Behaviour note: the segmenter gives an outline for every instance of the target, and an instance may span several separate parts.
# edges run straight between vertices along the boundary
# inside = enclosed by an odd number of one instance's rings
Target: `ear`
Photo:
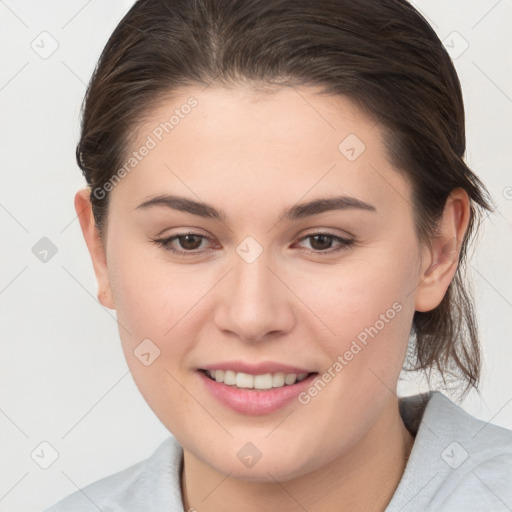
[[[91,257],[98,285],[98,299],[102,305],[111,309],[115,309],[110,283],[104,246],[95,223],[90,200],[90,189],[86,189],[76,192],[74,203],[79,220],[82,232]]]
[[[431,240],[431,248],[424,248],[421,270],[419,277],[420,281],[416,289],[415,304],[416,311],[426,312],[435,309],[441,302],[457,270],[462,240],[469,224],[470,214],[470,207],[469,198],[465,190],[461,188],[455,188],[446,200],[442,218],[439,221],[437,235]]]

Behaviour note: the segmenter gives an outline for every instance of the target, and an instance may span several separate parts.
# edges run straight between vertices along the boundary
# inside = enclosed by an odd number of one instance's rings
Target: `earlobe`
[[[104,245],[95,223],[90,200],[90,190],[88,188],[76,192],[74,203],[79,220],[83,236],[88,248],[92,261],[98,285],[98,299],[102,305],[111,309],[115,309],[110,282]]]
[[[416,311],[426,312],[435,309],[441,302],[457,270],[462,242],[469,223],[470,215],[470,207],[468,195],[462,188],[456,188],[450,195],[446,201],[442,217],[439,222],[439,230],[437,236],[432,239],[430,248],[424,252],[423,264],[420,272],[418,285],[416,289],[416,298],[415,307]]]

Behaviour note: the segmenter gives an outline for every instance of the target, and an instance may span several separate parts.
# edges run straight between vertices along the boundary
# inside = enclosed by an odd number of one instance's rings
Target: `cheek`
[[[202,269],[171,263],[165,252],[157,253],[154,249],[142,245],[138,250],[134,250],[135,243],[131,243],[132,251],[123,250],[123,243],[116,243],[111,252],[111,262],[108,269],[115,303],[121,341],[125,357],[140,390],[150,404],[162,393],[180,393],[179,389],[174,390],[172,375],[180,380],[190,367],[189,358],[201,336],[199,332],[212,316],[206,309],[209,303],[207,299],[216,278],[214,269],[208,270],[205,265]],[[150,353],[151,371],[144,364],[144,358],[140,355]],[[179,400],[183,404],[187,401],[180,395]]]
[[[320,378],[325,384],[311,386],[303,398],[319,420],[339,427],[338,431],[352,432],[355,424],[363,430],[370,427],[396,386],[402,367],[407,348],[414,309],[413,294],[409,293],[413,287],[415,262],[411,255],[401,251],[390,251],[376,258],[348,266],[346,271],[339,269],[331,274],[330,279],[319,281],[310,277],[302,283],[299,293],[305,294],[312,289],[322,291],[314,294],[310,293],[305,300],[312,311],[317,312],[322,321],[330,330],[323,329],[321,337],[311,329],[326,356]],[[336,407],[326,407],[325,403],[336,404]]]
[[[169,376],[165,370],[175,373],[164,359],[167,351],[164,342],[172,336],[172,328],[177,319],[184,315],[186,302],[183,292],[177,293],[181,283],[171,275],[162,271],[161,265],[148,258],[147,250],[137,249],[134,243],[129,244],[132,248],[127,251],[127,245],[119,236],[116,241],[112,240],[111,249],[109,253],[109,277],[115,304],[121,342],[125,357],[134,379],[142,394],[151,406],[155,389],[166,389],[162,384]],[[174,358],[179,361],[184,344],[175,343],[172,349]]]
[[[131,336],[162,339],[172,330],[178,320],[186,315],[193,305],[200,291],[193,281],[196,274],[192,272],[184,272],[183,267],[169,264],[165,259],[165,255],[155,255],[154,249],[150,250],[141,243],[140,246],[128,251],[123,250],[122,240],[112,248],[109,264],[109,277],[119,322],[125,325]]]
[[[363,342],[368,335],[368,330],[375,331],[374,326],[384,338],[386,333],[394,333],[408,331],[412,314],[411,307],[414,297],[413,291],[415,280],[415,260],[405,251],[388,250],[376,252],[368,257],[334,266],[322,275],[310,273],[297,282],[297,293],[309,307],[310,310],[317,313],[331,335],[326,337],[333,342],[328,344],[333,348],[341,349],[353,339],[359,337]]]
[[[178,383],[183,380],[183,369],[181,365],[194,344],[195,336],[189,329],[188,319],[192,318],[194,305],[204,291],[196,289],[190,279],[191,275],[173,271],[173,267],[155,258],[150,258],[147,250],[125,252],[120,243],[111,253],[112,263],[109,267],[110,280],[115,303],[122,349],[136,385],[148,404],[158,417],[165,417],[170,404],[180,404],[180,411],[185,412],[194,405],[189,396]]]
[[[329,327],[322,330],[322,337],[318,338],[318,331],[311,330],[311,335],[316,337],[326,355],[323,377],[328,383],[329,390],[325,394],[334,403],[349,407],[353,415],[363,420],[370,406],[379,411],[379,405],[389,394],[389,389],[395,389],[400,374],[407,349],[414,308],[413,293],[416,261],[412,251],[389,249],[351,263],[345,267],[341,266],[320,281],[310,276],[302,283],[298,294],[302,294],[311,310],[317,312],[323,324]],[[343,422],[343,413],[332,410],[330,421]],[[312,389],[312,396],[318,392]]]

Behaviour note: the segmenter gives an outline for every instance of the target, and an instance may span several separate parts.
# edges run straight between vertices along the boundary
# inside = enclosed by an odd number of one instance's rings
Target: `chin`
[[[294,459],[285,459],[282,455],[274,454],[274,457],[266,457],[262,454],[261,458],[250,467],[245,467],[236,456],[234,460],[225,462],[206,460],[205,462],[222,474],[228,475],[232,478],[245,481],[262,482],[275,483],[275,481],[287,481],[304,475],[313,470],[308,463],[306,467],[305,461],[298,461]]]

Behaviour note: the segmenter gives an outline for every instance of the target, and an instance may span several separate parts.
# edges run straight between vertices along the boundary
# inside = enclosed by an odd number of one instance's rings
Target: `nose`
[[[221,294],[215,313],[215,324],[223,332],[237,337],[246,342],[258,342],[276,338],[292,330],[295,323],[295,319],[293,307],[293,296],[278,276],[280,272],[275,268],[270,268],[268,259],[265,252],[254,261],[249,263],[236,255],[233,268],[225,280],[219,293]]]

